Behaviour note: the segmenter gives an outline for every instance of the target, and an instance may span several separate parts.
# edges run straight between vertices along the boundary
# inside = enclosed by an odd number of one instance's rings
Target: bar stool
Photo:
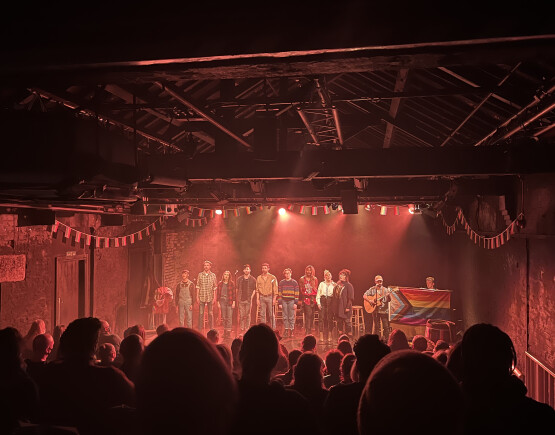
[[[359,336],[363,333],[364,333],[365,328],[363,311],[363,307],[358,305],[354,305],[353,307],[352,305],[352,319],[353,331],[357,331],[358,336]]]

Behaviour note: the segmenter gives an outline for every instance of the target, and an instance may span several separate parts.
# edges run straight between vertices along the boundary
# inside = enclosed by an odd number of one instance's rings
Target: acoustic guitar
[[[365,299],[363,300],[365,311],[370,314],[374,312],[376,308],[383,306],[384,304],[383,300],[390,294],[388,293],[376,299],[371,302],[369,302]]]

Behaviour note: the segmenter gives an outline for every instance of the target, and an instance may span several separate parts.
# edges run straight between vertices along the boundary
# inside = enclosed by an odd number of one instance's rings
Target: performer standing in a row
[[[205,307],[208,311],[208,317],[209,329],[213,328],[214,319],[213,310],[213,302],[214,304],[217,285],[217,279],[215,274],[211,270],[212,262],[206,259],[203,264],[203,271],[198,274],[196,286],[197,292],[197,301],[199,304],[199,318],[198,327],[201,332],[204,328],[204,317]]]
[[[266,323],[266,315],[268,314],[269,318],[268,321],[274,331],[276,327],[273,307],[277,301],[278,287],[277,278],[273,275],[269,273],[270,267],[268,263],[262,263],[262,274],[257,277],[256,282],[256,286],[258,297],[258,303],[260,311],[260,323]]]
[[[316,304],[316,298],[318,287],[318,281],[315,275],[315,270],[312,265],[308,265],[305,269],[305,275],[301,277],[299,281],[300,295],[300,301],[302,304],[304,317],[305,335],[308,335],[312,333],[314,318],[314,311]]]
[[[235,307],[235,285],[231,277],[231,271],[225,270],[222,276],[222,280],[218,283],[217,292],[217,297],[220,305],[224,330],[224,338],[230,338],[232,325],[232,314]]]
[[[347,269],[342,269],[339,273],[339,281],[337,284],[335,291],[337,294],[338,302],[338,336],[344,333],[351,334],[352,305],[354,298],[354,289],[350,282],[350,277],[351,271]]]
[[[189,280],[189,270],[182,270],[182,280],[176,285],[176,295],[175,300],[178,306],[179,326],[185,326],[185,317],[186,319],[186,325],[188,328],[192,328],[192,315],[193,303],[196,299],[195,285],[194,285],[193,281]]]
[[[369,324],[370,332],[377,335],[380,335],[380,322],[383,332],[382,337],[386,343],[388,339],[390,330],[389,315],[389,303],[391,300],[391,292],[388,287],[383,286],[383,279],[381,275],[375,275],[375,285],[369,288],[363,295],[363,299],[369,303],[374,309],[371,315]]]
[[[256,279],[251,274],[251,269],[249,264],[245,264],[243,267],[243,275],[237,278],[237,302],[239,306],[239,313],[240,333],[243,335],[250,326],[251,312],[251,303],[256,291],[257,283]]]
[[[319,326],[321,331],[323,331],[323,338],[327,343],[330,339],[329,335],[330,325],[332,325],[332,318],[333,314],[332,307],[332,298],[336,284],[332,280],[332,273],[328,270],[324,270],[324,281],[320,282],[316,297],[316,302],[320,311],[319,314]]]
[[[299,298],[299,285],[297,281],[291,278],[292,272],[290,268],[286,268],[283,273],[285,278],[279,282],[278,291],[278,304],[282,306],[284,329],[284,338],[293,337],[295,324],[296,310]]]

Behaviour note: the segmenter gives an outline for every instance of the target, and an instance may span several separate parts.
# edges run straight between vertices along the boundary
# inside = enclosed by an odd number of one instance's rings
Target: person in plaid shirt
[[[214,319],[213,312],[213,304],[215,300],[217,284],[217,279],[215,274],[211,270],[212,262],[206,259],[203,264],[203,271],[198,274],[196,286],[197,292],[197,303],[199,303],[199,330],[204,330],[204,317],[205,307],[208,311],[209,330],[213,328]]]

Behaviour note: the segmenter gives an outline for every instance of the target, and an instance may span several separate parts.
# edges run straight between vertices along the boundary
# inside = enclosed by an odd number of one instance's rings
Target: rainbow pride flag
[[[450,306],[451,294],[451,290],[432,290],[416,288],[402,287],[389,287],[392,290],[389,315],[390,321],[410,325],[425,325],[428,318],[431,319],[451,320],[451,311]]]

